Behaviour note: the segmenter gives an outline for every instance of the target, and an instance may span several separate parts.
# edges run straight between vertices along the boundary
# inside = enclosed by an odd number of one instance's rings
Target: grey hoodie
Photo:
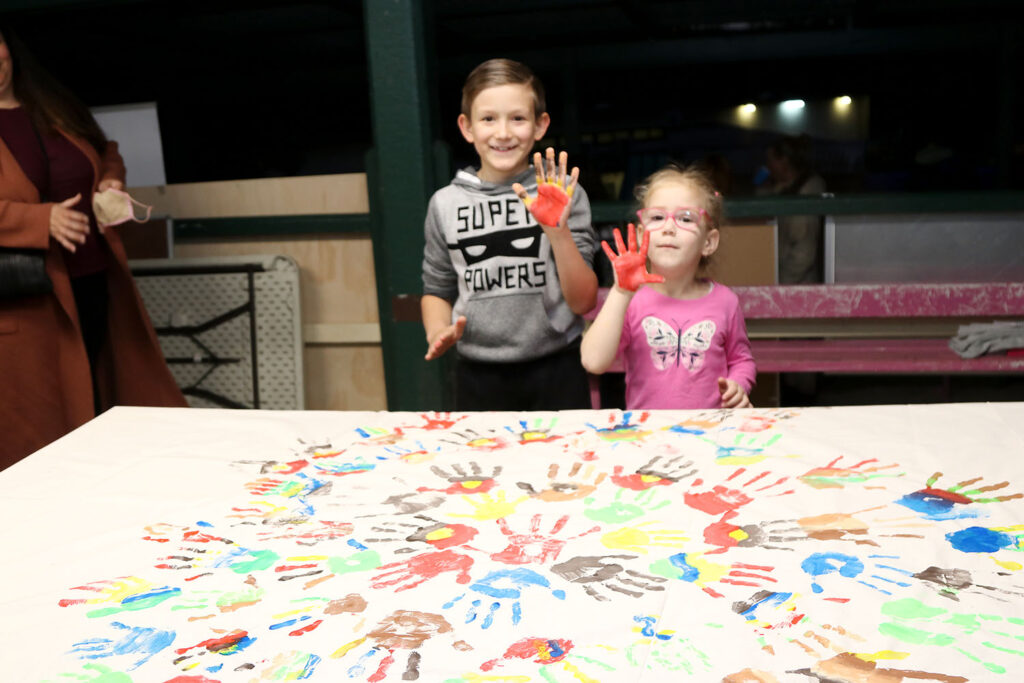
[[[492,362],[509,362],[534,359],[563,349],[581,334],[584,321],[571,311],[562,294],[550,243],[533,217],[511,189],[512,182],[520,182],[532,196],[536,196],[536,176],[532,167],[506,185],[481,181],[472,167],[457,172],[451,183],[432,195],[425,221],[425,246],[423,264],[423,293],[439,297],[453,304],[453,321],[463,314],[467,319],[466,331],[457,346],[459,354],[467,359]],[[571,204],[569,226],[575,243],[585,261],[592,266],[597,237],[592,226],[590,206],[585,191],[577,185]]]

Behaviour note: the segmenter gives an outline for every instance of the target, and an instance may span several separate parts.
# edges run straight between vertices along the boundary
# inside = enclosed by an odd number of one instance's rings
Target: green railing
[[[1024,191],[1000,191],[995,192],[965,192],[898,194],[874,194],[741,198],[725,200],[726,215],[731,218],[797,215],[914,214],[1024,212]],[[370,214],[322,214],[315,215],[273,216],[218,218],[193,218],[177,220],[174,224],[175,239],[270,236],[370,233]],[[595,223],[618,223],[633,220],[634,206],[629,202],[599,202],[592,205]]]

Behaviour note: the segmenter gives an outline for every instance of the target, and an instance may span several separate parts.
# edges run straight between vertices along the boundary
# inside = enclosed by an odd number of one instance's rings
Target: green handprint
[[[245,582],[246,587],[233,591],[221,591],[217,590],[203,591],[196,591],[183,595],[176,605],[171,607],[171,611],[201,609],[208,609],[214,605],[220,613],[230,612],[259,603],[265,595],[265,590],[257,585],[254,577],[250,575]]]
[[[133,683],[132,678],[124,673],[115,671],[105,665],[93,663],[89,663],[82,666],[84,673],[64,673],[60,674],[61,679],[70,679],[84,683]]]
[[[653,488],[637,492],[619,487],[611,503],[600,507],[589,507],[585,509],[584,513],[588,518],[605,523],[619,524],[629,522],[670,504],[670,500],[664,499]],[[595,502],[595,498],[587,498],[584,502],[591,505]]]
[[[995,662],[986,661],[980,656],[957,645],[958,641],[970,636],[981,635],[974,640],[994,652],[1024,657],[1024,651],[1017,648],[995,642],[999,637],[1013,642],[1024,639],[1024,628],[1014,628],[1024,626],[1024,619],[987,614],[975,614],[954,612],[941,608],[929,606],[914,598],[906,598],[882,604],[881,613],[892,620],[879,624],[879,633],[911,644],[951,647],[973,661],[980,663],[988,670],[995,673],[1007,673],[1007,667]]]

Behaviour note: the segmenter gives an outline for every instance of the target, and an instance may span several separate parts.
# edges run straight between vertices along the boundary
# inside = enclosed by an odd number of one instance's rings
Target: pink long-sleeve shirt
[[[618,352],[624,364],[626,380],[626,405],[628,409],[708,409],[722,406],[717,379],[723,377],[734,380],[749,393],[756,379],[756,370],[738,298],[724,285],[712,282],[710,292],[698,299],[682,300],[664,295],[649,287],[641,288],[628,305]]]

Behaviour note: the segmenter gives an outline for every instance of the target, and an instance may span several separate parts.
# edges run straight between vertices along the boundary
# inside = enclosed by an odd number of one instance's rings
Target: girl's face
[[[687,182],[665,181],[654,186],[648,195],[644,209],[661,209],[665,213],[645,211],[645,215],[655,213],[659,218],[666,217],[657,229],[646,230],[650,235],[648,257],[654,273],[691,277],[695,275],[702,257],[709,256],[717,249],[719,234],[718,229],[709,229],[702,192]],[[685,220],[688,215],[692,220]]]

